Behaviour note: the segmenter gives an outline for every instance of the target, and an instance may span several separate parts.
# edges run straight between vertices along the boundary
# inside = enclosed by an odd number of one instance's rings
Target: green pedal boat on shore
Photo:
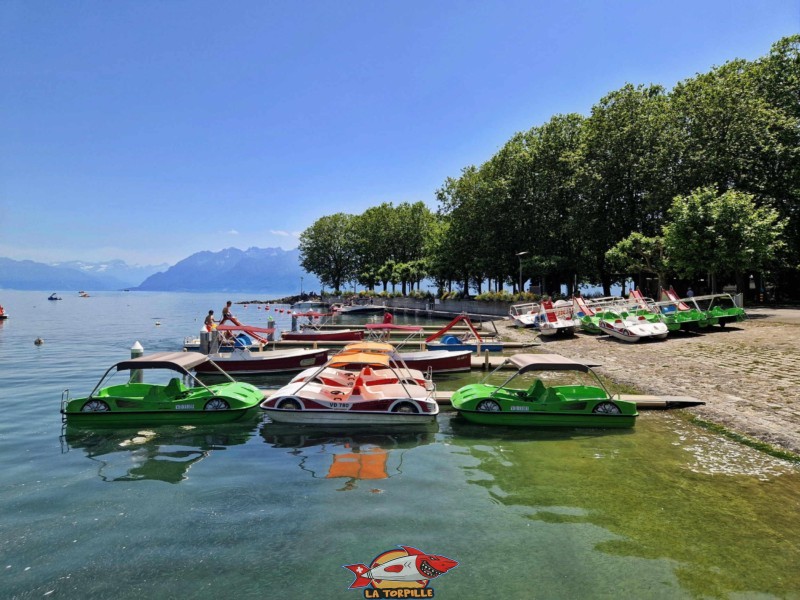
[[[453,408],[468,420],[478,424],[512,426],[557,427],[588,427],[621,428],[633,427],[638,413],[634,402],[623,400],[609,393],[591,366],[558,355],[548,354],[518,354],[511,356],[480,383],[467,385],[456,391],[451,400]],[[597,385],[558,385],[548,386],[538,377],[529,383],[527,388],[509,387],[515,379],[529,373],[560,372],[587,373],[595,377]],[[486,383],[490,376],[507,365],[514,366],[518,370],[499,386]]]

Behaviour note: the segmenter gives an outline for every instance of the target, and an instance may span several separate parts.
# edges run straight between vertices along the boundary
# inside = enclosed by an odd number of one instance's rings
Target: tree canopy
[[[458,176],[446,178],[435,194],[439,209],[432,213],[424,203],[381,204],[347,220],[341,215],[319,219],[301,238],[302,265],[336,288],[344,281],[355,280],[372,290],[376,284],[402,283],[402,290],[428,276],[441,289],[457,287],[466,293],[510,285],[515,290],[520,277],[548,291],[581,283],[601,284],[608,295],[612,283],[642,273],[655,274],[665,285],[669,277],[697,278],[711,272],[740,282],[744,273],[754,271],[782,281],[785,292],[796,296],[800,289],[800,38],[800,34],[777,41],[768,55],[754,61],[734,60],[678,83],[671,91],[657,85],[626,85],[603,96],[587,115],[556,115],[543,124],[515,134],[483,164],[464,167]],[[330,243],[333,247],[323,252],[320,246]]]

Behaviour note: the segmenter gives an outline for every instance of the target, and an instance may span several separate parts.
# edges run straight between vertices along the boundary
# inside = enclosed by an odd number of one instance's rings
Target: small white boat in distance
[[[633,343],[645,338],[658,339],[665,339],[669,333],[666,323],[649,321],[642,315],[635,315],[621,311],[606,310],[599,322],[600,331],[623,341]]]
[[[302,313],[311,312],[328,313],[331,309],[331,304],[320,300],[307,300],[303,301],[299,301],[291,305],[290,310],[292,312],[297,312]]]
[[[540,303],[532,302],[530,303],[512,304],[509,309],[509,316],[516,326],[524,328],[535,327],[538,323],[538,318],[540,311]]]
[[[386,310],[386,306],[371,304],[354,304],[350,305],[343,305],[335,310],[341,315],[353,315],[370,314],[382,312]]]

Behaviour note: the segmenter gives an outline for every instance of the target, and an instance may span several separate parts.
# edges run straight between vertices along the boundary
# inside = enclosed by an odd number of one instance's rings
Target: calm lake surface
[[[437,598],[800,598],[800,472],[797,467],[695,428],[674,412],[643,412],[634,431],[570,430],[518,430],[472,426],[446,411],[432,428],[413,431],[328,431],[275,425],[256,411],[249,420],[224,426],[162,427],[109,430],[63,429],[58,408],[62,390],[69,388],[73,396],[88,394],[109,365],[128,356],[133,342],[140,341],[147,352],[181,349],[184,337],[197,333],[209,308],[220,314],[224,301],[256,299],[229,294],[91,293],[90,299],[63,292],[61,302],[47,302],[48,292],[0,291],[0,302],[11,316],[0,327],[0,598],[364,598],[362,590],[348,590],[354,576],[342,566],[369,561],[400,544],[458,560],[459,566],[431,582]],[[235,305],[241,321],[262,326],[271,313],[280,327],[289,325],[285,315]],[[441,389],[452,389],[481,378],[477,373],[439,380]]]

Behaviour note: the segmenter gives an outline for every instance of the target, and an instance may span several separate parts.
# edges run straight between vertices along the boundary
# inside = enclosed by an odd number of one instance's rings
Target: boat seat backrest
[[[546,394],[546,389],[543,383],[540,379],[536,379],[536,380],[530,387],[527,391],[526,394],[529,399],[533,401],[539,401],[545,392]]]
[[[546,320],[549,322],[553,323],[558,321],[558,317],[554,309],[552,302],[546,301],[547,302],[542,302],[541,306],[545,310]]]
[[[564,400],[564,396],[552,388],[548,388],[543,396],[543,400],[548,403],[553,402],[559,402]]]
[[[158,386],[152,386],[143,398],[143,401],[148,402],[158,402],[164,400],[164,390],[166,389]]]
[[[184,386],[181,383],[179,378],[175,377],[170,380],[164,389],[165,396],[169,398],[173,398],[185,390]]]

